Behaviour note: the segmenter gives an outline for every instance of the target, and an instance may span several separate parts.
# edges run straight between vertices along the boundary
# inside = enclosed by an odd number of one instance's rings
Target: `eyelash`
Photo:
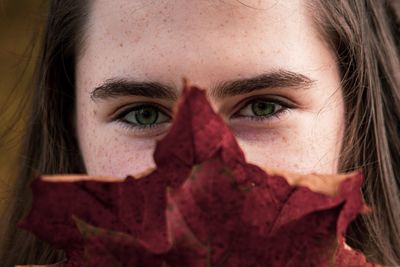
[[[113,120],[120,124],[122,127],[128,130],[134,130],[132,131],[142,132],[152,130],[158,128],[156,127],[160,127],[163,122],[161,123],[156,123],[148,125],[140,125],[138,124],[136,125],[130,122],[127,122],[124,118],[130,113],[142,109],[140,108],[149,107],[154,108],[158,113],[162,113],[162,114],[170,119],[171,117],[165,113],[168,113],[162,110],[164,109],[162,108],[158,105],[153,103],[142,103],[136,105],[132,107],[129,107],[117,114]]]
[[[259,97],[255,98],[247,99],[244,104],[240,106],[234,114],[232,118],[234,119],[238,118],[243,119],[260,122],[261,121],[267,121],[273,119],[279,119],[288,112],[290,111],[290,105],[281,101],[274,99],[270,99]],[[150,107],[155,109],[159,113],[161,113],[165,116],[171,118],[159,105],[152,103],[142,103],[125,109],[115,116],[113,120],[120,124],[124,128],[128,130],[133,130],[139,132],[143,132],[155,129],[161,126],[164,122],[147,125],[136,125],[125,120],[124,117],[130,113],[139,110],[144,107]],[[277,111],[270,115],[266,116],[242,116],[235,115],[256,101],[262,101],[276,105],[282,107]]]
[[[293,108],[294,107],[289,104],[284,102],[277,99],[268,98],[264,98],[259,96],[248,99],[245,100],[243,105],[239,104],[239,108],[235,112],[232,118],[232,119],[236,119],[236,118],[259,122],[270,121],[273,119],[279,119]],[[261,101],[272,104],[280,106],[280,109],[272,114],[267,116],[251,116],[235,115],[238,113],[243,110],[250,105],[256,101]]]

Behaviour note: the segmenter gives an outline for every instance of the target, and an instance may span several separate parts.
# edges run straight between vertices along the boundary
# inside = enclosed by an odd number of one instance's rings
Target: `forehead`
[[[106,25],[118,28],[122,25],[136,25],[138,29],[142,26],[152,26],[147,30],[153,30],[161,28],[170,28],[172,33],[177,33],[173,29],[183,32],[190,32],[190,30],[218,30],[219,26],[225,26],[224,29],[238,29],[256,25],[263,21],[266,26],[273,22],[277,26],[290,21],[296,26],[296,19],[301,19],[299,14],[303,13],[305,5],[299,0],[282,1],[278,0],[199,0],[143,0],[116,0],[112,1],[104,0],[95,0],[91,6],[91,18],[95,20],[99,19]]]
[[[105,79],[110,76],[117,77],[130,77],[136,79],[168,80],[172,83],[179,84],[183,75],[195,80],[210,82],[226,78],[230,79],[236,76],[246,76],[246,71],[251,70],[251,75],[291,65],[293,71],[305,69],[305,64],[315,52],[312,44],[318,41],[309,21],[305,6],[301,1],[253,0],[242,1],[232,0],[176,0],[172,1],[126,0],[98,0],[93,2],[90,13],[83,53],[79,61],[80,69],[93,73],[93,79]]]

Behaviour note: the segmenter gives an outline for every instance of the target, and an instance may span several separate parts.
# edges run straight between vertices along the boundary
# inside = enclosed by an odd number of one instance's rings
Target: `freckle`
[[[167,21],[167,19],[164,18],[163,21],[165,24]]]
[[[97,114],[96,110],[93,110],[93,115],[95,116]]]
[[[119,46],[122,47],[123,47],[123,43],[120,43]]]

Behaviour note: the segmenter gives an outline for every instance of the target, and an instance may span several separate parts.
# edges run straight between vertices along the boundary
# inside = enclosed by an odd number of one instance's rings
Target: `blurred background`
[[[46,1],[40,0],[0,0],[0,219],[1,217],[1,210],[12,188],[13,182],[15,179],[18,161],[23,156],[19,151],[21,140],[24,134],[24,126],[27,122],[25,108],[30,104],[30,92],[33,81],[33,71],[36,63],[38,47],[41,37],[41,33],[45,20],[47,6]]]

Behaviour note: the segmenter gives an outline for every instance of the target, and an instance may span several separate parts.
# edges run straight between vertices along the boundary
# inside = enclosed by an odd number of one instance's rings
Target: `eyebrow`
[[[253,77],[226,81],[218,83],[212,87],[209,93],[210,96],[216,98],[221,98],[234,96],[251,93],[258,90],[277,88],[285,88],[306,89],[310,87],[315,81],[308,77],[302,74],[286,70],[278,70],[276,71],[264,73]],[[96,88],[91,92],[90,96],[93,101],[125,96],[139,96],[170,100],[176,100],[179,96],[178,90],[168,85],[157,82],[144,82],[121,79],[108,79],[103,84]]]

